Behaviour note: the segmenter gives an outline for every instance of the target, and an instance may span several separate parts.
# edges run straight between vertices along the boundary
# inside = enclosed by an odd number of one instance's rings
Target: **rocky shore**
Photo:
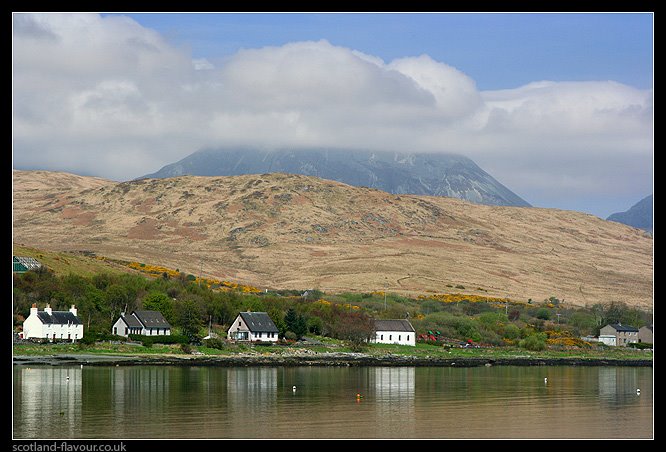
[[[288,366],[364,366],[386,367],[397,366],[422,367],[469,367],[492,366],[619,366],[652,367],[654,362],[650,359],[546,358],[530,357],[490,358],[463,358],[421,357],[398,355],[387,355],[377,356],[360,353],[323,353],[314,355],[309,354],[281,355],[259,355],[245,354],[214,356],[176,355],[144,356],[112,355],[86,355],[82,354],[31,356],[14,356],[13,361],[14,365],[40,365],[63,366],[77,365],[98,366],[126,366],[149,365],[238,367],[267,366],[277,367]]]

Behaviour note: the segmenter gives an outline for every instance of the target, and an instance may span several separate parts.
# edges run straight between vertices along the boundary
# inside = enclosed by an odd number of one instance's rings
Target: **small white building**
[[[375,328],[375,337],[369,342],[374,343],[394,344],[416,346],[416,336],[414,328],[408,320],[404,319],[402,320],[374,320]]]
[[[77,309],[73,304],[69,311],[53,311],[48,303],[43,311],[39,311],[36,304],[33,304],[30,310],[30,314],[25,320],[23,324],[23,338],[28,339],[47,339],[51,341],[60,340],[75,341],[83,337],[83,325],[77,315]]]
[[[119,318],[112,327],[112,334],[127,337],[131,334],[150,336],[171,335],[171,327],[160,311],[156,311],[138,310],[133,312],[129,315],[122,313]]]
[[[232,324],[227,333],[227,338],[231,340],[242,341],[252,341],[277,342],[279,338],[279,330],[266,312],[240,312]]]

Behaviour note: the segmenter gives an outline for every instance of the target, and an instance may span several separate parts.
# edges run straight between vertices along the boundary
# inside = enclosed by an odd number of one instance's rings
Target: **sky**
[[[623,211],[653,191],[653,17],[652,13],[422,14],[44,14],[14,13],[13,18],[13,167],[17,169],[48,169],[120,180],[138,178],[203,148],[241,145],[265,148],[319,146],[411,152],[443,152],[464,154],[533,206],[584,211],[604,218],[614,212]]]

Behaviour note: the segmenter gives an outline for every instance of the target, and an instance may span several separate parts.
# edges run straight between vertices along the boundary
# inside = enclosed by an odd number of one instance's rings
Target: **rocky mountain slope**
[[[394,194],[412,194],[454,197],[485,205],[529,206],[529,204],[496,180],[467,157],[451,154],[441,154],[378,152],[358,150],[314,149],[261,151],[256,149],[240,148],[204,150],[199,151],[144,177],[149,178],[166,178],[187,175],[212,176],[229,176],[278,172],[313,176],[341,182],[355,186],[374,188]]]
[[[120,183],[59,173],[15,171],[13,175],[13,242],[52,250],[89,250],[109,257],[166,266],[194,274],[242,282],[262,288],[318,288],[325,291],[363,291],[382,290],[410,294],[459,292],[534,300],[555,296],[574,306],[615,300],[642,307],[653,305],[653,241],[650,235],[636,229],[578,212],[549,209],[484,206],[446,197],[395,195],[369,188],[362,188],[309,176],[278,174],[213,177],[186,176],[166,179],[146,179]]]

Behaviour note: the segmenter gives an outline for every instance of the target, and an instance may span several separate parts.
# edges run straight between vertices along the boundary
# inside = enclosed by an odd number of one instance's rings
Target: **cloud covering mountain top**
[[[263,148],[309,146],[326,146],[412,152],[452,152],[465,154],[534,203],[563,196],[591,196],[603,193],[629,197],[652,190],[653,91],[641,90],[612,81],[584,82],[537,81],[521,87],[496,91],[479,91],[474,81],[461,71],[426,55],[410,56],[389,61],[323,40],[294,42],[279,46],[242,50],[223,60],[193,58],[188,50],[170,44],[164,37],[127,17],[86,14],[14,14],[13,19],[13,127],[15,167],[64,170],[122,180],[135,178],[205,147],[243,145]]]

